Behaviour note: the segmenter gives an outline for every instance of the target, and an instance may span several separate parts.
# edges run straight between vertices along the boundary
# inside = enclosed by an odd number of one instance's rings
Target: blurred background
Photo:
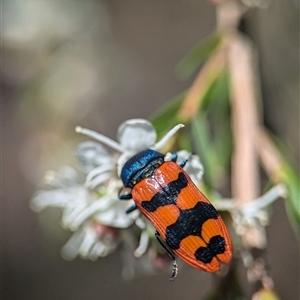
[[[51,208],[37,215],[29,209],[29,201],[46,170],[57,170],[61,165],[74,164],[74,145],[84,139],[73,131],[77,125],[95,130],[115,139],[118,125],[125,120],[134,117],[147,118],[171,98],[189,87],[193,78],[181,82],[175,75],[174,68],[183,56],[197,43],[214,31],[216,26],[215,6],[210,1],[184,0],[123,0],[4,0],[2,7],[3,26],[2,35],[2,170],[2,297],[6,300],[28,299],[33,300],[44,299],[202,299],[212,286],[213,276],[185,266],[174,283],[169,283],[167,274],[152,276],[141,276],[131,281],[121,279],[122,260],[118,252],[94,262],[77,259],[69,263],[60,256],[60,251],[70,234],[60,228],[60,211]],[[241,25],[242,29],[258,47],[262,87],[265,125],[281,139],[289,150],[289,160],[299,170],[299,3],[295,0],[260,1],[262,7],[248,10]],[[274,206],[270,225],[267,229],[268,239],[267,253],[276,290],[281,299],[292,300],[299,299],[299,245],[285,215],[283,200],[278,200]],[[243,280],[243,289],[249,298],[252,292],[245,279],[245,270],[240,265],[240,275]]]

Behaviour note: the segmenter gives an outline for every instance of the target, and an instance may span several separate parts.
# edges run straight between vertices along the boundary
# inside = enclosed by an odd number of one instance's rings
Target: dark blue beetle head
[[[128,160],[123,167],[120,175],[122,182],[123,180],[124,187],[132,188],[138,182],[144,178],[149,177],[153,174],[156,168],[164,162],[164,155],[156,151],[148,149],[138,153]]]

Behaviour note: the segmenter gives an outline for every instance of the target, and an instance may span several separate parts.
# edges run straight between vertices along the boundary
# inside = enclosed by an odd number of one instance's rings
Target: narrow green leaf
[[[232,144],[230,126],[225,123],[218,123],[219,127],[218,134],[212,139],[210,127],[208,121],[208,117],[204,111],[200,114],[198,114],[197,118],[194,118],[191,124],[193,145],[194,144],[196,152],[199,156],[204,166],[205,173],[204,174],[204,181],[207,186],[211,189],[212,187],[216,188],[220,179],[226,172],[230,166],[231,157],[232,151]]]
[[[177,95],[166,103],[166,104],[151,116],[150,116],[149,120],[151,121],[155,128],[159,136],[160,136],[168,130],[177,124],[178,124],[178,117],[177,119],[178,112],[186,94],[186,92],[184,92]]]
[[[217,166],[217,167],[225,169],[229,167],[232,151],[232,137],[231,133],[230,110],[230,105],[228,85],[228,75],[226,71],[222,72],[212,86],[211,91],[207,96],[208,100],[206,102],[206,107],[202,107],[202,109],[206,109],[207,113],[207,117],[209,121],[210,127],[211,142],[211,146],[214,150],[214,162]]]
[[[192,147],[190,138],[188,134],[180,134],[178,139],[178,143],[179,149],[186,150],[190,152],[191,154],[192,152]]]
[[[226,69],[225,69],[220,72],[216,78],[212,83],[211,87],[209,88],[201,107],[202,110],[206,109],[214,115],[215,115],[217,119],[226,112],[226,117],[228,117],[228,113],[230,108],[229,97],[229,84],[228,73]]]
[[[300,182],[299,178],[295,172],[290,168],[287,167],[285,172],[286,174],[286,182],[288,189],[289,194],[288,195],[288,200],[289,198],[291,202],[296,213],[300,220],[300,191],[299,182]]]
[[[222,37],[220,33],[217,32],[203,40],[192,48],[190,52],[183,57],[183,58],[178,64],[175,69],[175,71],[178,77],[184,79],[188,77],[215,51],[221,42],[221,37]]]
[[[221,170],[229,168],[232,151],[231,124],[230,126],[230,110],[227,72],[221,72],[214,83],[213,83],[205,97],[201,110],[193,121],[194,125],[193,140],[200,146],[201,158],[205,155],[208,156],[206,160],[209,164],[205,170],[205,171],[210,173],[209,178],[214,180],[218,180]]]
[[[286,208],[287,214],[292,225],[298,234],[299,233],[300,227],[300,188],[299,181],[300,183],[299,177],[294,171],[292,168],[287,165],[283,168],[282,174],[281,174],[284,182],[287,188],[287,192],[288,192],[286,200]],[[298,238],[300,238],[299,235]]]
[[[213,169],[214,167],[212,162],[213,160],[212,149],[210,149],[210,143],[208,125],[205,119],[205,113],[199,113],[196,118],[193,119],[191,123],[191,128],[192,138],[196,153],[198,154],[203,165],[205,171],[204,176],[204,180],[205,184],[209,187],[213,187]]]

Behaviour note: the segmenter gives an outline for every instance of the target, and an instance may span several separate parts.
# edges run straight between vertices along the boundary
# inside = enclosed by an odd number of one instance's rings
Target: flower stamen
[[[123,152],[127,150],[122,146],[122,145],[107,137],[103,135],[89,129],[83,128],[79,126],[76,126],[75,131],[78,133],[80,133],[90,137],[96,140],[113,149],[119,152]]]
[[[161,140],[154,144],[154,146],[152,148],[157,150],[162,148],[177,132],[177,131],[185,126],[184,124],[179,124],[175,126],[170,130],[166,134]]]

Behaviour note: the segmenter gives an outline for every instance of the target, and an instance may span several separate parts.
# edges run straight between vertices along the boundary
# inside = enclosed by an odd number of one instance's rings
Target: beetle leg
[[[176,277],[178,273],[178,268],[176,260],[174,254],[167,248],[165,244],[161,241],[159,232],[156,229],[155,236],[156,238],[160,244],[166,251],[173,261],[172,272],[170,279],[170,281],[173,281]]]
[[[136,204],[133,204],[133,205],[129,207],[126,211],[127,215],[128,214],[137,209],[138,208]]]
[[[132,189],[124,188],[125,187],[121,188],[118,194],[119,199],[122,200],[127,200],[132,199],[131,190]]]
[[[176,260],[173,260],[172,267],[172,273],[170,279],[170,281],[172,281],[177,277],[178,271],[178,266]]]
[[[176,152],[171,154],[173,155],[172,156],[171,161],[176,162],[178,157],[178,156]]]
[[[186,160],[184,160],[179,163],[180,167],[184,168],[184,167],[186,164],[188,160],[187,158]]]
[[[184,160],[179,163],[180,167],[184,168],[184,167],[190,158],[191,158],[192,154],[191,152],[188,158]]]

